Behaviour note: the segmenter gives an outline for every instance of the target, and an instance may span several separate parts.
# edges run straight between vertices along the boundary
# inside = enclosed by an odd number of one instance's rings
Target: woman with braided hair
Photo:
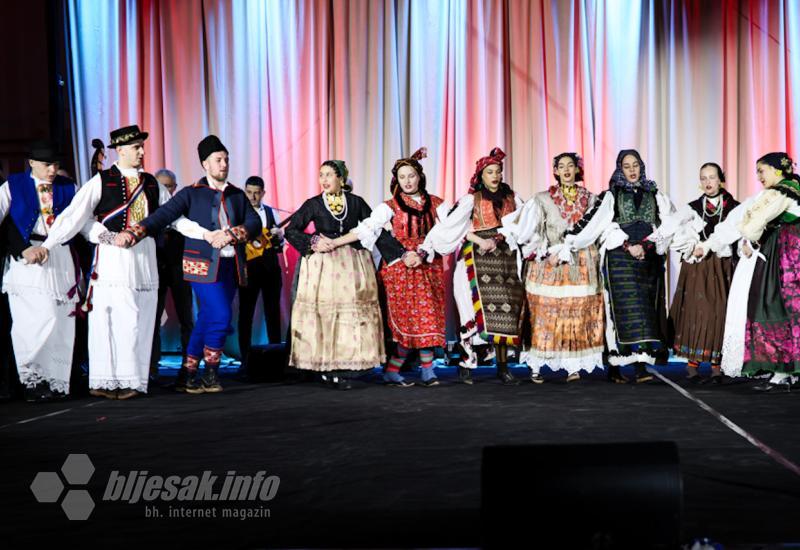
[[[404,387],[413,386],[399,374],[410,350],[419,350],[423,386],[433,386],[439,384],[433,370],[434,348],[445,345],[445,315],[442,256],[436,254],[429,263],[424,261],[426,254],[420,247],[428,233],[439,219],[445,218],[450,207],[439,197],[429,194],[426,188],[426,176],[419,161],[427,156],[427,148],[421,148],[410,157],[398,159],[393,166],[390,189],[392,198],[378,205],[369,217],[354,230],[364,247],[372,248],[384,229],[389,226],[394,237],[402,244],[404,251],[402,258],[392,262],[383,261],[378,273],[386,292],[388,323],[396,349],[385,370],[384,378],[388,385]]]
[[[471,370],[478,366],[473,345],[494,345],[498,377],[504,385],[516,385],[520,382],[508,371],[508,346],[519,346],[521,311],[525,299],[524,288],[518,274],[521,258],[517,247],[511,247],[500,231],[504,218],[523,206],[523,202],[502,179],[504,152],[498,148],[493,148],[489,155],[478,160],[470,184],[469,193],[460,199],[448,216],[438,222],[428,234],[421,248],[426,252],[428,261],[432,261],[435,253],[443,255],[458,251],[458,258],[454,272],[453,291],[460,319],[460,337],[465,356],[459,367],[459,378],[463,383],[472,384]]]

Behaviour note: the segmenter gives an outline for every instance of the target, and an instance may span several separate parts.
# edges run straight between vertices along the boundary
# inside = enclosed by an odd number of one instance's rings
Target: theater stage
[[[226,376],[224,393],[194,396],[173,393],[159,385],[146,397],[123,402],[89,398],[39,405],[16,402],[0,405],[0,457],[2,505],[2,548],[42,545],[225,547],[323,546],[328,547],[474,547],[480,544],[480,472],[482,447],[500,444],[552,444],[668,440],[678,444],[684,488],[683,542],[701,536],[746,549],[753,543],[800,541],[800,479],[667,384],[611,385],[598,375],[571,385],[552,377],[545,385],[500,386],[491,369],[480,369],[474,387],[456,384],[454,368],[439,368],[440,387],[393,388],[381,386],[376,373],[346,392],[327,389],[316,383],[248,384]],[[199,475],[206,469],[221,478],[228,473],[277,475],[281,482],[272,500],[243,503],[249,515],[269,513],[269,517],[218,517],[225,505],[218,502],[140,502],[102,501],[111,472],[147,471],[149,476]],[[800,463],[800,392],[757,394],[747,382],[718,386],[691,386],[686,389],[792,461]],[[58,471],[68,454],[87,453],[95,469],[86,487],[95,505],[85,521],[69,521],[61,507],[67,489],[84,489],[81,483],[65,488],[55,503],[38,503],[29,486],[38,472]],[[185,515],[189,509],[217,509],[218,519],[164,517],[172,508]],[[507,476],[548,476],[524,463],[508,463]],[[528,532],[534,542],[549,528],[531,517]],[[683,375],[679,364],[660,370],[676,381]],[[636,522],[636,509],[620,509],[619,513]]]

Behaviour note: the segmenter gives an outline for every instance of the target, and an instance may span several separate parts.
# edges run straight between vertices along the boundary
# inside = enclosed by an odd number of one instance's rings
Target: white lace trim
[[[540,372],[541,367],[548,366],[551,370],[556,371],[564,370],[568,374],[578,373],[582,370],[588,373],[598,369],[604,371],[602,356],[602,351],[595,351],[579,357],[547,357],[537,354],[533,351],[528,351],[521,354],[520,361],[525,363],[536,373]]]
[[[69,393],[69,379],[64,380],[43,376],[40,372],[27,368],[20,367],[18,370],[21,384],[28,388],[34,388],[38,383],[46,382],[49,386],[51,391],[67,394]]]
[[[147,393],[148,380],[141,381],[138,378],[126,380],[101,378],[94,378],[90,377],[89,385],[90,389],[102,389],[111,391],[119,389],[127,389],[129,388],[141,393]]]
[[[609,355],[608,359],[608,363],[613,366],[622,366],[640,362],[655,365],[655,357],[647,353],[642,352],[629,355]]]
[[[733,275],[726,313],[720,370],[729,377],[740,377],[742,371],[744,356],[744,344],[749,296],[749,290],[758,256],[754,254],[749,258],[742,256]]]
[[[27,286],[16,284],[5,284],[2,289],[3,292],[14,296],[28,296],[32,294],[47,296],[55,300],[58,305],[62,305],[68,303],[77,303],[80,299],[77,291],[74,293],[72,298],[69,298],[66,291],[57,290],[35,286]]]

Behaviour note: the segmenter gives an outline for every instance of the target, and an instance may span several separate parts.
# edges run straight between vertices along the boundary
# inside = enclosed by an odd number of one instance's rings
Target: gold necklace
[[[336,194],[331,194],[326,192],[325,194],[326,203],[330,212],[335,215],[340,215],[344,211],[345,207],[345,202],[343,193],[340,191]]]
[[[569,186],[561,185],[561,190],[564,197],[569,204],[573,203],[577,200],[578,194],[578,190],[576,185]]]

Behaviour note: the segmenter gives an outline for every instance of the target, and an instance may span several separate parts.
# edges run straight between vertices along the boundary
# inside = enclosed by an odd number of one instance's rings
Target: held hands
[[[130,248],[136,244],[136,240],[134,236],[130,233],[126,231],[118,232],[114,238],[113,244],[118,247],[125,248]]]
[[[319,239],[312,245],[312,251],[320,253],[325,253],[330,252],[337,248],[336,243],[331,239],[323,235],[319,235]]]
[[[41,246],[31,246],[23,251],[22,255],[25,261],[29,264],[43,264],[47,261],[49,254],[49,250]]]
[[[551,267],[555,267],[559,264],[560,260],[557,254],[551,254],[547,256],[547,262]]]
[[[645,252],[643,246],[639,244],[629,246],[628,251],[632,257],[638,260],[643,260],[645,256]]]
[[[749,243],[750,242],[745,241],[742,245],[741,249],[744,254],[747,258],[749,258],[753,255],[753,250]]]
[[[486,253],[492,252],[497,248],[497,244],[495,240],[491,239],[481,239],[478,243],[479,248],[481,252]]]
[[[693,256],[697,258],[702,258],[705,254],[705,252],[702,246],[698,244],[699,245],[696,245],[693,251]]]
[[[402,262],[409,268],[414,268],[419,267],[423,263],[422,259],[417,252],[413,251],[409,251],[403,255]]]
[[[232,243],[233,240],[231,236],[223,230],[219,229],[214,231],[207,231],[203,236],[204,240],[210,244],[216,249],[220,249]]]

